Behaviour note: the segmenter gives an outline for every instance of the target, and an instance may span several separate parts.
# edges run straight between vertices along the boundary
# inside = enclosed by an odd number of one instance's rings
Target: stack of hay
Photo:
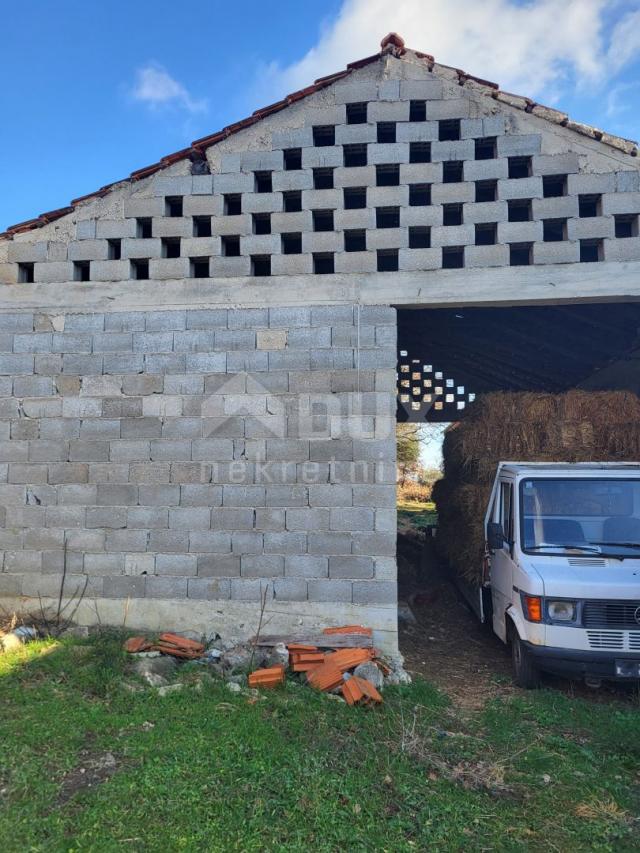
[[[470,407],[464,420],[451,426],[446,433],[443,448],[444,478],[435,484],[433,495],[438,511],[438,527],[437,544],[439,552],[454,572],[469,581],[478,581],[481,573],[485,543],[484,518],[497,466],[500,461],[543,462],[640,461],[640,398],[629,392],[594,392],[572,391],[561,395],[533,393],[495,393],[482,396]]]

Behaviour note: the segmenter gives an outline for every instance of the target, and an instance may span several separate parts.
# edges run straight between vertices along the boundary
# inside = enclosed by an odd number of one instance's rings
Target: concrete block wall
[[[126,601],[132,623],[154,626],[160,612],[173,627],[195,624],[239,634],[253,631],[261,592],[267,590],[269,605],[287,625],[358,619],[373,626],[389,649],[395,644],[395,311],[389,307],[330,306],[184,310],[48,315],[28,313],[0,314],[0,487],[1,545],[0,598],[55,599],[59,593],[66,553],[67,595],[83,587],[106,621],[120,621]],[[172,603],[174,612],[158,609],[158,602]]]

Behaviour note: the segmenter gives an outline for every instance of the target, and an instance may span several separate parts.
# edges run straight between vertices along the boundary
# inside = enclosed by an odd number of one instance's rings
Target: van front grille
[[[583,624],[585,628],[599,628],[640,629],[640,601],[622,601],[586,600],[583,607]]]
[[[594,649],[624,649],[624,632],[620,631],[587,631],[590,647]]]

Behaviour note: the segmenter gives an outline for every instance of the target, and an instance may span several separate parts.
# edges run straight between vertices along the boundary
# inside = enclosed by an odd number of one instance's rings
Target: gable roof
[[[132,182],[140,181],[173,164],[186,159],[196,162],[205,160],[205,152],[208,148],[307,97],[331,85],[356,70],[378,61],[387,54],[400,58],[409,54],[417,60],[425,63],[429,71],[448,77],[462,87],[469,87],[492,99],[544,119],[605,144],[631,156],[638,156],[637,142],[610,134],[591,126],[571,120],[567,114],[557,109],[540,104],[528,98],[501,90],[498,84],[475,76],[458,68],[437,63],[432,55],[407,48],[402,38],[396,33],[390,33],[381,40],[379,53],[348,63],[345,69],[317,79],[309,86],[289,94],[279,101],[256,110],[250,116],[229,125],[214,133],[193,141],[188,147],[164,156],[157,162],[132,172],[128,177],[110,183],[93,192],[72,200],[68,206],[44,213],[35,218],[8,227],[5,232],[0,233],[0,239],[9,239],[18,234],[39,228],[73,212],[81,204],[92,199],[104,197],[117,185],[127,181]]]

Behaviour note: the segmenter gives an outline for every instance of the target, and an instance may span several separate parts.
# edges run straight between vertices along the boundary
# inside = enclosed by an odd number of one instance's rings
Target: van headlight
[[[551,600],[547,602],[547,610],[549,618],[553,621],[566,622],[570,622],[575,620],[576,612],[576,602],[563,600]]]

